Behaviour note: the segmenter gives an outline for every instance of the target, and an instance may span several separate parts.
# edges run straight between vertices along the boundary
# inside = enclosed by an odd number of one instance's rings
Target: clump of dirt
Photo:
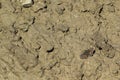
[[[120,78],[120,38],[120,21],[119,17],[120,9],[119,4],[120,6],[120,0],[34,0],[34,4],[31,5],[26,8],[22,5],[21,0],[1,0],[0,3],[0,72],[0,80],[7,80],[5,79],[14,80],[119,80]]]

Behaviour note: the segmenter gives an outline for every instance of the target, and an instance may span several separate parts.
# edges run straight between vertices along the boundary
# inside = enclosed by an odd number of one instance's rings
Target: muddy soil
[[[34,0],[34,4],[31,6],[26,8],[22,6],[20,0],[0,0],[0,80],[120,80],[120,0]]]

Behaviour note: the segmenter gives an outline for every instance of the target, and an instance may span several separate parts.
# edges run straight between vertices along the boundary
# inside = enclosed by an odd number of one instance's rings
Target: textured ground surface
[[[34,0],[34,6],[27,8],[23,8],[18,0],[0,0],[0,80],[120,80],[120,0]],[[89,56],[88,58],[84,59],[80,58],[80,56],[84,51],[91,48],[95,48],[95,52],[93,56]]]

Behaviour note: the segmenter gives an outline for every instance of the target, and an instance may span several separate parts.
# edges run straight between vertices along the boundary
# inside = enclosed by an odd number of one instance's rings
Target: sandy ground
[[[0,0],[0,80],[120,80],[120,0],[34,0],[34,4],[31,7],[27,8],[22,7],[19,0]],[[93,55],[89,55],[89,49],[91,48],[95,50]],[[80,57],[83,53],[84,56]],[[87,49],[88,51],[84,54]]]

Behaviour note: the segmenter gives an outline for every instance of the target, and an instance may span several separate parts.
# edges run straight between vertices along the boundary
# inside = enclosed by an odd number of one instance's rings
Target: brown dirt
[[[22,7],[21,4],[18,0],[0,0],[0,80],[120,80],[120,0],[34,0],[34,4],[31,7],[27,8]],[[91,48],[95,48],[95,54],[85,59],[81,59],[80,56],[86,50]]]

